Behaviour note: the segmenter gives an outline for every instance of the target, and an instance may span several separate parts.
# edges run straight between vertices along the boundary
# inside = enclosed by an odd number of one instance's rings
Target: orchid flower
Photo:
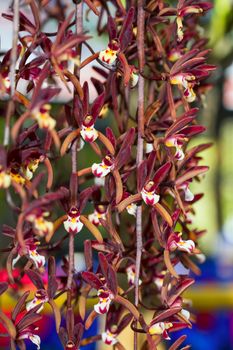
[[[185,199],[186,202],[190,202],[193,201],[194,197],[194,195],[191,191],[189,187],[189,181],[188,183],[187,181],[182,184],[183,185],[178,186],[178,189],[183,190]]]
[[[41,243],[35,240],[29,239],[26,242],[26,248],[28,257],[30,258],[38,269],[44,266],[45,264],[45,257],[37,252],[37,246]],[[20,246],[16,248],[18,253],[17,258],[13,259],[13,267],[22,256],[24,255],[23,252],[22,248]]]
[[[177,33],[178,41],[180,42],[182,41],[184,37],[183,28],[183,18],[186,16],[196,14],[201,14],[208,10],[213,6],[211,3],[207,2],[190,2],[192,3],[186,5],[185,2],[180,0],[178,4],[177,16],[176,20],[177,26]]]
[[[34,172],[36,171],[39,165],[40,161],[39,159],[33,159],[26,162],[21,166],[21,170],[27,180],[31,180],[33,177]]]
[[[106,288],[102,287],[98,290],[97,294],[99,299],[99,301],[98,303],[94,305],[94,310],[99,314],[104,314],[108,312],[110,305],[114,297],[113,294]]]
[[[39,208],[40,209],[36,210],[28,215],[27,215],[26,219],[33,224],[33,227],[35,231],[38,236],[43,237],[50,234],[53,230],[53,223],[47,220],[44,218],[50,214],[48,212],[44,212]]]
[[[106,208],[104,206],[100,205],[96,206],[96,207],[94,211],[94,213],[88,215],[88,217],[89,221],[93,223],[93,224],[97,226],[101,225],[100,220],[101,219],[105,220],[106,218]]]
[[[196,95],[193,89],[194,84],[196,79],[194,75],[186,73],[182,73],[175,75],[170,78],[170,83],[173,85],[178,85],[183,86],[184,90],[183,95],[184,93],[184,98],[190,103],[195,101],[196,99]]]
[[[185,155],[182,149],[182,147],[184,143],[184,141],[187,141],[187,139],[183,137],[181,137],[177,135],[176,135],[174,136],[173,136],[166,138],[165,143],[166,147],[172,148],[174,147],[176,149],[174,157],[178,160],[183,160]]]
[[[126,268],[127,279],[129,284],[131,285],[135,285],[135,274],[136,276],[135,269],[135,265],[131,265]],[[142,281],[140,278],[139,280],[139,285],[143,284],[142,283]]]
[[[173,251],[177,249],[180,251],[187,252],[188,254],[192,254],[194,252],[195,248],[195,243],[191,240],[184,240],[180,237],[182,237],[182,233],[180,232],[176,232],[169,237],[168,247],[170,251]]]
[[[63,222],[65,229],[68,233],[75,234],[76,234],[81,231],[82,227],[83,229],[83,224],[80,220],[80,214],[79,210],[75,207],[72,207],[68,213],[68,215],[67,219]]]
[[[112,66],[116,64],[117,56],[120,51],[120,44],[118,40],[116,39],[114,39],[109,42],[107,49],[100,51],[99,55],[99,59],[108,66]]]
[[[49,112],[51,108],[52,107],[48,104],[43,104],[38,110],[37,108],[33,109],[31,113],[33,118],[37,121],[38,124],[41,129],[47,129],[51,131],[52,130],[55,128],[56,122],[50,115]]]
[[[27,303],[26,306],[26,310],[29,311],[35,307],[39,305],[41,305],[41,307],[35,312],[40,313],[42,311],[45,303],[48,302],[49,299],[47,293],[44,289],[40,289],[42,290],[37,290],[35,294],[34,299]]]
[[[94,120],[92,116],[88,115],[84,120],[82,125],[80,133],[83,139],[87,142],[94,142],[98,137],[98,133],[96,129],[94,127]]]
[[[115,345],[118,341],[116,338],[117,335],[113,333],[112,333],[108,330],[107,330],[101,334],[102,340],[106,345],[111,345],[111,346]]]
[[[106,176],[110,173],[113,168],[113,158],[109,156],[105,156],[101,163],[94,163],[91,168],[92,168],[92,172],[94,176],[102,178]]]
[[[129,214],[135,217],[136,217],[137,207],[138,206],[134,203],[129,204],[126,208],[126,209],[128,213]]]
[[[105,95],[105,91],[104,91],[99,95],[97,97],[90,106],[89,99],[89,86],[87,82],[84,82],[83,87],[83,93],[84,95],[83,100],[80,104],[80,108],[76,110],[76,113],[78,121],[80,128],[80,133],[82,137],[82,138],[85,142],[92,143],[99,137],[99,133],[95,128],[95,124],[96,120],[101,112],[104,105]]]
[[[194,86],[198,85],[202,79],[206,78],[215,67],[210,65],[204,64],[203,63],[205,59],[206,51],[200,52],[197,50],[192,50],[185,54],[175,62],[170,72],[170,76],[169,80],[171,85],[177,85],[183,88],[183,98],[189,103],[193,103],[196,99],[196,94],[194,91]],[[195,60],[192,59],[195,57]]]
[[[142,198],[144,202],[148,205],[152,206],[160,201],[160,197],[156,192],[155,188],[155,184],[154,181],[149,181],[143,188],[141,192]]]
[[[148,331],[150,335],[162,335],[163,338],[167,340],[170,340],[170,338],[167,331],[174,326],[173,325],[171,322],[159,322],[150,326]]]
[[[34,344],[37,346],[37,350],[40,350],[41,339],[40,338],[37,334],[34,334],[34,331],[39,329],[34,327],[34,328],[35,329],[31,330],[32,327],[29,326],[22,331],[21,331],[17,339],[20,340],[28,339]]]
[[[123,52],[126,50],[132,39],[132,33],[133,25],[132,27],[134,16],[134,9],[135,8],[131,7],[128,12],[125,19],[122,27],[120,33],[117,33],[117,28],[115,22],[111,16],[108,17],[108,26],[109,40],[108,47],[100,52],[98,57],[101,62],[106,67],[110,69],[116,67],[118,59],[122,66],[124,73],[127,73],[127,78],[125,82],[127,86],[129,81],[133,79],[133,85],[135,86],[137,82],[136,76],[131,76],[134,72],[130,70],[129,66],[126,62],[125,57]]]

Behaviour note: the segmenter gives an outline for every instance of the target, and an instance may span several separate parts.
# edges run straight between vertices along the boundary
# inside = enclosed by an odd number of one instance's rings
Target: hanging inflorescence
[[[8,336],[11,349],[24,349],[24,340],[28,339],[40,349],[40,331],[36,324],[43,316],[43,306],[48,303],[53,310],[57,331],[64,349],[77,349],[98,340],[119,350],[130,349],[120,342],[118,336],[128,326],[144,340],[141,349],[156,349],[161,341],[170,339],[171,332],[192,326],[190,302],[182,297],[182,293],[195,282],[188,273],[200,274],[197,263],[204,259],[197,242],[204,232],[195,227],[193,206],[203,195],[199,193],[192,193],[191,182],[198,181],[209,168],[200,164],[200,152],[211,146],[207,144],[191,146],[190,141],[205,130],[196,120],[210,86],[206,79],[215,68],[205,62],[210,51],[205,48],[207,40],[203,36],[198,18],[211,8],[211,3],[192,0],[171,1],[172,5],[162,0],[74,1],[67,10],[69,14],[64,18],[65,8],[61,3],[31,0],[28,5],[21,4],[18,29],[15,33],[17,39],[11,50],[5,54],[0,64],[0,91],[6,115],[4,145],[0,149],[0,187],[6,191],[7,204],[15,219],[11,226],[3,225],[2,233],[8,240],[2,252],[9,280],[0,283],[1,294],[14,285],[16,304],[10,316],[0,311],[0,321],[5,329],[4,337]],[[108,43],[99,53],[90,43],[89,19],[95,17],[96,32],[99,36],[108,35]],[[75,271],[74,256],[74,242],[82,237],[86,269],[80,272]],[[56,272],[55,251],[64,249],[64,240],[69,242],[68,258],[63,258],[63,273],[60,277]],[[105,318],[105,329],[90,338],[83,337],[84,330],[90,328],[96,318]],[[28,291],[22,294],[19,281],[27,275],[37,289],[32,297]],[[70,101],[53,109],[54,97],[62,98],[61,87],[69,92]],[[49,33],[43,29],[51,16],[59,21],[57,32]],[[12,13],[2,15],[17,27],[16,0]],[[171,345],[170,350],[179,349],[187,336],[183,335]],[[62,308],[58,308],[56,300],[65,292],[66,300]],[[93,240],[85,239],[86,229],[93,235]],[[92,310],[86,310],[87,299],[92,300]],[[90,55],[84,60],[82,53],[84,47]],[[23,81],[27,91],[23,94],[19,86]],[[134,350],[141,348],[135,335]],[[62,316],[66,321],[66,327],[60,327]],[[95,90],[95,98],[89,97],[91,88]],[[150,316],[150,322],[144,320],[146,311]],[[89,75],[81,73],[89,66]],[[11,69],[15,59],[18,63]],[[78,311],[73,307],[78,304]]]

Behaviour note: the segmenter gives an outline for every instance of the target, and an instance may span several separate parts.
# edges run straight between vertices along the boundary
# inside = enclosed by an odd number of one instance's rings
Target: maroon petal
[[[121,46],[121,50],[123,51],[128,47],[131,42],[132,38],[132,27],[134,19],[134,12],[135,12],[133,7],[131,7],[128,12],[126,17],[124,20],[123,24],[119,37],[120,44]]]
[[[169,173],[171,168],[172,164],[171,162],[167,162],[157,170],[153,178],[153,180],[156,186],[155,189],[157,189],[161,183],[165,180]]]
[[[82,277],[85,282],[89,284],[90,284],[91,287],[97,289],[95,290],[99,290],[102,285],[102,283],[98,277],[93,273],[88,271],[84,271],[86,272],[82,272]]]
[[[116,38],[117,38],[117,30],[116,23],[112,17],[110,16],[109,15],[108,20],[107,26],[109,37],[109,39],[110,41]]]
[[[88,116],[89,110],[89,92],[88,83],[86,82],[84,82],[83,87],[83,95],[84,93],[83,98],[83,116],[84,118],[87,114]]]
[[[91,109],[91,114],[94,119],[96,119],[98,116],[104,104],[105,96],[105,91],[103,91],[102,94],[97,97],[93,103]]]

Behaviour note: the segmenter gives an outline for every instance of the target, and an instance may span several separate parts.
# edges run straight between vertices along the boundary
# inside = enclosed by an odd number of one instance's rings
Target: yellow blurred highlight
[[[185,293],[184,292],[184,297],[192,300],[194,312],[197,311],[213,311],[227,309],[233,309],[233,283],[210,283],[206,284],[199,285],[192,287]]]

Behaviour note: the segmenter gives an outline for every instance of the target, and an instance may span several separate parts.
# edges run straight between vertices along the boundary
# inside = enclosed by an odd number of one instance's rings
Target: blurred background
[[[216,64],[218,68],[211,78],[213,88],[208,94],[205,102],[205,106],[200,113],[200,122],[207,127],[205,135],[195,139],[195,143],[204,143],[213,142],[213,146],[207,150],[203,152],[203,164],[210,166],[210,170],[200,184],[196,183],[192,185],[193,192],[205,192],[204,198],[195,205],[196,215],[194,221],[195,227],[207,229],[207,233],[201,240],[201,248],[206,256],[206,260],[202,265],[202,275],[195,276],[196,284],[187,291],[186,297],[192,299],[194,313],[196,317],[196,322],[190,331],[183,330],[181,334],[188,334],[187,344],[192,344],[192,350],[233,350],[233,0],[215,0],[213,10],[200,20],[205,29],[205,34],[209,39],[208,47],[212,49],[209,63]],[[42,349],[62,349],[55,333],[53,322],[44,322],[40,325],[42,333]],[[11,47],[12,33],[11,23],[0,17],[0,26],[1,52],[7,51]],[[4,192],[0,190],[0,202],[1,208],[0,225],[7,219],[9,225],[12,219],[4,204],[5,200]],[[92,39],[91,44],[96,51],[105,48],[107,41],[107,37],[100,40]],[[133,348],[131,344],[132,334],[123,334],[119,337],[128,350]],[[89,15],[89,21],[85,21],[85,28],[94,35],[95,21],[94,16]],[[13,297],[9,295],[0,305],[4,310],[9,308],[11,303],[14,303]],[[11,1],[0,1],[0,12],[7,12]],[[55,103],[54,107],[62,102],[69,100],[69,96],[65,89],[59,100]],[[83,154],[82,168],[88,163],[88,148]],[[1,114],[0,119],[0,135],[1,143],[3,138],[2,134],[4,119]],[[77,259],[77,269],[82,267],[82,254],[78,254]],[[47,29],[51,31],[56,30],[56,23],[51,20]],[[88,66],[82,75],[86,80],[91,68]],[[76,245],[76,251],[82,251],[82,242],[78,241]],[[96,333],[96,328],[105,326],[94,324],[94,328],[90,330],[90,334]],[[0,349],[7,349],[7,345],[0,340]],[[107,123],[104,119],[99,127],[105,129]],[[7,278],[5,271],[1,270],[1,279]],[[83,49],[83,59],[90,54]],[[33,345],[27,343],[28,349],[35,349]],[[62,173],[58,172],[56,176],[62,180]],[[108,349],[101,343],[98,349]],[[172,340],[176,339],[179,334],[172,334]],[[29,281],[25,281],[25,289],[27,289]],[[45,313],[49,319],[49,308]],[[162,345],[161,350],[166,349],[166,345]],[[95,349],[91,346],[84,349]],[[63,0],[66,4],[72,2]],[[67,159],[67,167],[70,166]],[[94,99],[94,89],[92,97]]]

